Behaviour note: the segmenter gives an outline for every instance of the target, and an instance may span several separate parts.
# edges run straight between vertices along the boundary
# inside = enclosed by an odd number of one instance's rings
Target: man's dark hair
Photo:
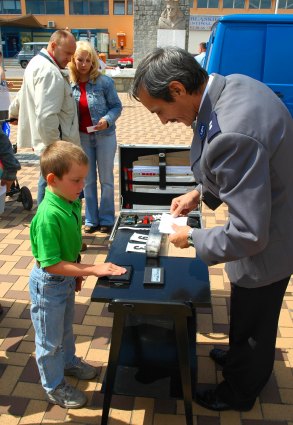
[[[202,49],[206,50],[207,48],[207,43],[205,42],[201,42],[200,45]]]
[[[174,100],[170,92],[169,87],[170,82],[175,81],[181,82],[189,94],[197,93],[208,78],[207,72],[196,62],[191,54],[181,48],[175,47],[169,47],[165,48],[156,48],[144,58],[142,59],[137,68],[132,86],[129,95],[139,101],[139,92],[143,87],[151,97],[163,99],[168,102],[173,102]]]

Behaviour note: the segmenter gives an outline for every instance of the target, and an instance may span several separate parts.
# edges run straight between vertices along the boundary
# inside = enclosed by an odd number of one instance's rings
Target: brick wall
[[[114,81],[117,92],[124,93],[128,93],[128,92],[133,81],[133,76],[122,76],[124,77],[118,76],[114,76],[116,77],[112,77]]]

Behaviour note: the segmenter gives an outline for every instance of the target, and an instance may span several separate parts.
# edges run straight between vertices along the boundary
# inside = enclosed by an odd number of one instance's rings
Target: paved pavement
[[[24,210],[22,205],[15,200],[7,200],[4,213],[0,217],[0,298],[4,311],[0,324],[0,425],[35,424],[62,424],[69,423],[75,425],[100,424],[103,397],[100,391],[108,360],[112,321],[112,316],[107,310],[107,304],[91,303],[90,299],[96,278],[88,277],[84,282],[82,290],[76,298],[76,310],[74,324],[76,339],[77,354],[99,368],[99,377],[89,382],[80,382],[73,378],[69,381],[86,392],[90,403],[80,410],[65,409],[47,404],[40,382],[34,355],[34,335],[29,311],[28,277],[34,262],[30,249],[29,234],[29,225],[36,209],[35,203],[31,212]],[[194,425],[293,425],[293,388],[292,369],[293,363],[292,280],[286,294],[282,308],[277,338],[276,359],[272,376],[252,410],[248,412],[211,412],[193,403]],[[199,385],[221,382],[221,371],[208,357],[209,350],[214,346],[223,347],[227,345],[229,294],[229,283],[222,265],[209,268],[212,294],[212,305],[210,309],[200,309],[197,316],[198,322],[197,344]],[[191,129],[175,124],[161,125],[156,116],[149,113],[138,103],[131,102],[125,94],[120,94],[124,107],[123,113],[118,122],[117,129],[118,142],[122,144],[189,145],[192,137]],[[185,425],[183,400],[114,396],[108,425]],[[23,164],[18,176],[21,186],[27,186],[36,199],[38,168],[36,159],[29,149],[18,150],[18,156]],[[98,232],[84,237],[89,249],[81,256],[84,262],[104,261],[107,253],[107,237]],[[203,215],[205,227],[223,224],[227,218],[227,209],[222,206],[214,213],[204,208]],[[117,212],[119,211],[118,170],[116,160],[115,171],[115,199]],[[15,131],[13,127],[11,140],[15,141]]]

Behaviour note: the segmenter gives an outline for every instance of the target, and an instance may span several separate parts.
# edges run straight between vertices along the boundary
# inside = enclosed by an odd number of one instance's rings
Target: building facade
[[[78,39],[89,39],[99,51],[105,53],[109,57],[127,56],[133,53],[133,47],[134,21],[133,16],[136,0],[0,0],[0,37],[2,34],[2,49],[5,57],[12,57],[16,55],[25,41],[47,41],[51,33],[57,29],[69,28]],[[192,53],[196,53],[199,41],[207,41],[212,24],[221,16],[229,14],[242,13],[293,13],[293,0],[190,0],[189,38],[188,50]],[[33,27],[18,23],[17,18],[32,14],[40,25]],[[163,9],[164,0],[160,1]]]
[[[133,49],[133,0],[0,0],[0,22],[2,37],[2,44],[3,52],[5,57],[12,57],[16,55],[23,43],[29,41],[45,41],[49,39],[51,33],[57,29],[68,28],[73,32],[77,39],[89,39],[100,52],[104,52],[111,57],[127,56],[131,54]],[[29,15],[31,13],[41,25],[40,28],[33,28],[14,25],[13,20],[21,16]],[[1,20],[9,20],[5,24],[1,24]]]

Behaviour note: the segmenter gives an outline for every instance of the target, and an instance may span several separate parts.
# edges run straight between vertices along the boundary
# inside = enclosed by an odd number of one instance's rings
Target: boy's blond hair
[[[72,164],[75,163],[79,165],[88,165],[88,158],[82,149],[70,142],[60,140],[54,142],[45,148],[45,149],[42,153],[40,160],[40,166],[42,175],[45,179],[51,172],[59,178],[61,178],[70,171]]]
[[[95,82],[98,77],[101,73],[99,70],[99,66],[97,54],[93,46],[87,41],[78,41],[76,44],[76,50],[73,56],[72,57],[71,62],[68,63],[68,67],[70,71],[70,80],[75,83],[79,81],[79,74],[76,67],[75,59],[80,52],[87,52],[91,61],[92,64],[90,72],[89,78]]]

